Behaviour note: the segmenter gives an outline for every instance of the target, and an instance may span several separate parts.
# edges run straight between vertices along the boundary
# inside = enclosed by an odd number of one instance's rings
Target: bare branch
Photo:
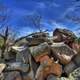
[[[34,15],[28,15],[27,17],[32,23],[35,27],[35,28],[39,29],[40,32],[41,30],[41,24],[42,16],[39,14],[35,15],[37,14],[32,14]]]

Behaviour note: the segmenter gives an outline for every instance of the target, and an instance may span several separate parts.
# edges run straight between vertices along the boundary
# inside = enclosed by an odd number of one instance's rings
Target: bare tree
[[[8,52],[10,45],[11,47],[14,43],[16,35],[15,32],[14,34],[12,30],[10,33],[10,29],[7,25],[7,27],[5,27],[4,33],[0,33],[0,37],[2,37],[3,41],[3,43],[1,47],[0,45],[1,51],[1,58],[4,58],[4,54]]]
[[[0,37],[2,37],[3,43],[0,47],[1,48],[1,55],[3,57],[3,55],[7,47],[8,48],[9,43],[11,42],[11,38],[13,40],[14,37],[13,35],[14,33],[11,32],[10,34],[10,29],[9,26],[6,25],[10,25],[8,23],[10,18],[10,14],[9,14],[10,12],[9,12],[10,10],[5,5],[2,4],[0,5]],[[3,31],[2,30],[3,30]],[[1,31],[2,31],[2,32]]]
[[[35,28],[39,30],[41,33],[42,29],[41,23],[42,19],[42,16],[40,14],[36,13],[35,13],[31,15],[29,15],[26,17],[30,20],[28,21],[31,21]]]

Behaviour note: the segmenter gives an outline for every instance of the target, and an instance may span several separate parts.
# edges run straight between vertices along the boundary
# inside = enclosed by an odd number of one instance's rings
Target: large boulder
[[[64,34],[65,36],[63,37],[70,36],[72,38],[76,38],[76,35],[71,31],[67,29],[64,29],[56,28],[53,33],[53,36],[60,34]]]
[[[56,28],[53,33],[53,36],[57,36],[57,38],[53,41],[58,42],[65,41],[65,42],[69,41],[67,42],[73,42],[75,40],[76,36],[72,31],[65,29]]]
[[[31,47],[30,46],[30,50],[32,55],[36,61],[37,62],[39,62],[39,58],[45,55],[50,53],[50,51],[49,46],[47,42],[42,43],[40,45]]]
[[[77,67],[75,63],[73,62],[71,62],[64,67],[64,72],[68,75],[74,71]]]
[[[63,43],[54,43],[51,45],[52,55],[57,59],[59,59],[60,63],[64,64],[64,65],[69,63],[74,55],[77,54],[76,51],[75,51],[65,44]]]

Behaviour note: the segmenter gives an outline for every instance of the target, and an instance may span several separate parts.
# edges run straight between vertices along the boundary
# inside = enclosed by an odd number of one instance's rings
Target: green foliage
[[[0,38],[0,48],[4,43],[4,42],[2,38]]]
[[[78,39],[78,43],[80,43],[80,36]]]

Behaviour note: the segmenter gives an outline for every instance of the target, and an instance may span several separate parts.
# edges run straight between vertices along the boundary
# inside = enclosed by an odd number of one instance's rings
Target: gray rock
[[[51,74],[51,76],[50,74],[47,78],[47,80],[57,80],[56,76],[55,76]]]

